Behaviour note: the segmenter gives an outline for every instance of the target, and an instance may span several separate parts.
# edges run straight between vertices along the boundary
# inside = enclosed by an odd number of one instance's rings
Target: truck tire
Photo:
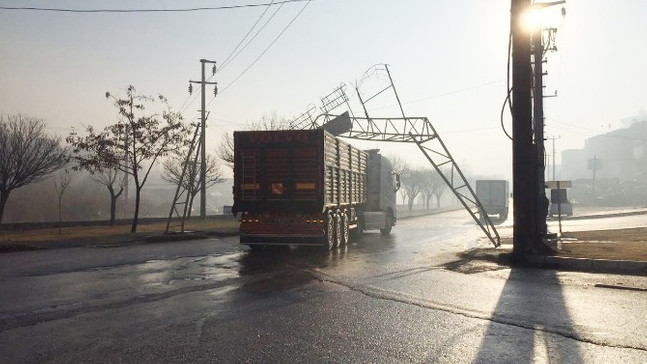
[[[326,222],[325,243],[325,247],[327,250],[331,250],[335,248],[337,238],[336,240],[335,216],[331,213],[326,214]]]
[[[339,246],[344,246],[348,244],[349,240],[349,222],[346,213],[341,213],[340,216],[340,231]]]
[[[386,216],[385,220],[385,224],[386,226],[384,228],[380,229],[381,234],[383,235],[387,235],[391,232],[393,224],[393,219],[392,214],[390,211]]]
[[[361,214],[359,215],[357,219],[357,224],[355,229],[350,230],[350,234],[352,235],[353,239],[359,239],[362,237],[364,230],[363,218]]]
[[[334,216],[335,226],[335,240],[334,247],[337,248],[341,246],[342,238],[342,221],[341,214],[337,212]]]

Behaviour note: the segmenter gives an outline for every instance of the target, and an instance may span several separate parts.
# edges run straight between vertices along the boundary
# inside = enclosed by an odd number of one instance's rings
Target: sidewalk
[[[528,260],[533,266],[550,269],[599,273],[611,273],[641,275],[647,275],[647,227],[631,229],[603,230],[584,232],[568,232],[550,244],[554,247],[554,254],[538,255],[530,256]],[[512,265],[512,236],[502,239],[503,244],[498,248],[480,248],[465,252],[464,259],[468,258],[496,263],[502,265]],[[578,207],[573,216],[563,219],[568,220],[644,215],[647,223],[647,208],[612,208]]]
[[[566,218],[571,220],[576,219],[603,217],[624,216],[647,214],[647,207],[621,208],[623,207],[600,207],[588,206],[574,205],[573,210],[573,216],[572,216]],[[555,216],[552,220],[558,220]]]

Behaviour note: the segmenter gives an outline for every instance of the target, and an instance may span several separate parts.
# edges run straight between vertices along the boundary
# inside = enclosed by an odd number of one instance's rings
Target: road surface
[[[509,363],[531,362],[598,363],[647,363],[647,277],[558,272],[547,270],[508,268],[486,263],[475,265],[456,256],[466,249],[489,244],[466,212],[460,211],[399,221],[389,237],[372,232],[344,249],[331,252],[303,248],[249,252],[233,238],[95,248],[80,248],[1,254],[0,261],[0,351],[4,363],[36,362],[315,362],[346,363],[370,362]]]

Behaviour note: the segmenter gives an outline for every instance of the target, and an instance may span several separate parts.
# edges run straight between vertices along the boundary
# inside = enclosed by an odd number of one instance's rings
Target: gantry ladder
[[[196,148],[196,144],[197,138],[200,132],[200,125],[197,124],[187,155],[182,166],[182,173],[179,178],[174,197],[168,217],[164,234],[175,233],[184,233],[185,229],[185,223],[191,197],[191,193],[184,183],[188,167],[190,166],[191,158],[193,158],[193,162],[192,166],[195,166],[197,162],[197,158],[200,154],[200,145],[198,145],[198,150],[195,154],[195,158],[192,153]],[[175,224],[171,225],[175,217],[177,219]],[[178,229],[171,231],[172,227]],[[184,196],[184,201],[179,200]],[[191,181],[191,185],[193,185],[193,181]]]

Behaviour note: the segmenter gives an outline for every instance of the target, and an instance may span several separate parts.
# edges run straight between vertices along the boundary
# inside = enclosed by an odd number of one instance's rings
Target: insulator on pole
[[[191,96],[193,89],[191,82],[188,87],[188,91]]]
[[[217,82],[214,87],[214,97],[216,97],[218,93],[218,89]]]

